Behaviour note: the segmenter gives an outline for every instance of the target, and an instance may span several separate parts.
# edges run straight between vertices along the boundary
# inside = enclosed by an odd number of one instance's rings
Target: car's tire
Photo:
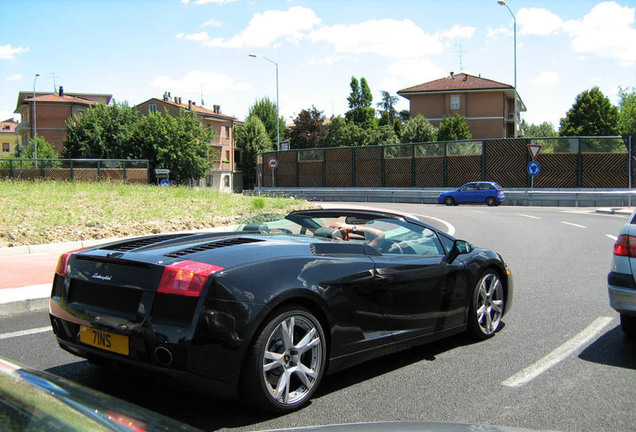
[[[321,381],[326,365],[327,346],[324,331],[318,319],[308,310],[298,306],[290,305],[279,310],[270,316],[258,332],[247,358],[241,379],[241,395],[247,402],[264,411],[279,413],[291,412],[300,408],[308,402]]]
[[[495,198],[491,196],[490,196],[486,198],[486,204],[489,206],[496,206],[497,204],[497,202]]]
[[[496,333],[500,326],[505,306],[504,289],[498,273],[491,268],[481,274],[473,290],[469,310],[467,331],[470,336],[481,341],[490,338]]]
[[[455,205],[455,200],[451,197],[449,196],[444,199],[445,206],[451,206]]]
[[[621,327],[626,337],[630,339],[636,339],[636,316],[624,315],[626,314],[620,314]]]

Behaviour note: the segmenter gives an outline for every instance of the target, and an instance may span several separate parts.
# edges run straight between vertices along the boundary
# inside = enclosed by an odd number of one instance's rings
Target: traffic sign
[[[529,144],[528,147],[529,151],[530,151],[532,158],[533,161],[536,161],[536,159],[542,147],[541,145],[533,144]]]
[[[535,161],[533,161],[528,164],[527,171],[529,175],[534,177],[535,176],[539,174],[541,170],[540,164]]]
[[[270,157],[268,160],[268,165],[272,170],[277,168],[278,166],[278,161],[276,157]]]

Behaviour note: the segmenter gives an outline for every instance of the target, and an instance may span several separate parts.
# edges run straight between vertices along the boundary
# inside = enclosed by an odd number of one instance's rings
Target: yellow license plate
[[[83,326],[80,326],[80,340],[81,342],[98,348],[124,355],[129,355],[129,341],[128,337]]]

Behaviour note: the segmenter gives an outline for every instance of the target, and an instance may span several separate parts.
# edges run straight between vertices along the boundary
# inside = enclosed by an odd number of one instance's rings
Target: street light
[[[33,128],[34,150],[34,156],[35,168],[37,168],[37,140],[36,117],[36,90],[35,92],[36,81],[40,74],[36,73],[34,78],[33,87]]]
[[[277,116],[276,120],[277,140],[277,151],[280,151],[280,128],[279,99],[279,90],[278,67],[278,63],[259,54],[253,53],[249,53],[249,56],[255,58],[262,58],[267,61],[275,65],[276,71],[276,108]]]
[[[517,89],[517,53],[516,30],[516,17],[507,4],[505,0],[498,0],[497,2],[498,4],[506,7],[513,18],[514,48],[514,82],[515,92]]]
[[[514,136],[517,137],[517,52],[516,29],[516,17],[507,4],[505,0],[498,0],[497,2],[498,4],[506,7],[513,18],[513,32],[514,38],[513,42],[514,46],[514,99]]]

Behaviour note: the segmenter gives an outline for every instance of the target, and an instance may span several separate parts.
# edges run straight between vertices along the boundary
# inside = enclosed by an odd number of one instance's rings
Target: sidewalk
[[[64,252],[75,250],[117,240],[116,239],[82,241],[7,248],[0,248],[0,317],[30,311],[44,310],[48,309],[48,303],[53,277],[59,256]],[[627,216],[631,215],[632,209],[622,208],[598,208],[596,213],[613,214]]]

